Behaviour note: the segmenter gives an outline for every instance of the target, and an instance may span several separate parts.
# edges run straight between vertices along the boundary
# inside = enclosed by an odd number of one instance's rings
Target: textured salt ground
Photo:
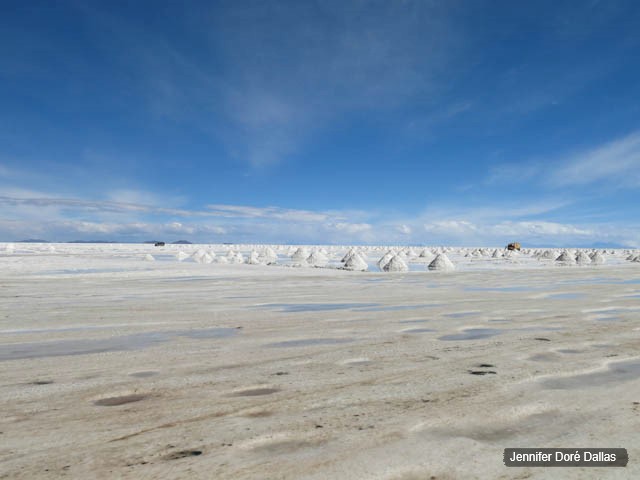
[[[628,448],[631,461],[626,469],[562,469],[561,478],[638,478],[640,445],[637,434],[640,384],[637,369],[640,343],[635,298],[620,297],[620,286],[634,284],[639,270],[605,266],[600,270],[611,282],[590,283],[588,270],[458,272],[442,277],[412,274],[397,282],[362,282],[379,274],[284,270],[238,265],[217,265],[209,280],[166,282],[169,276],[193,276],[202,264],[179,265],[180,271],[166,270],[163,262],[153,271],[62,276],[53,283],[44,277],[8,275],[1,279],[1,329],[27,332],[2,336],[2,345],[67,341],[93,341],[163,331],[238,329],[234,336],[195,338],[177,335],[147,347],[120,351],[1,361],[0,408],[0,478],[374,478],[387,479],[446,478],[558,478],[558,470],[528,469],[507,470],[502,464],[502,449],[508,446],[619,446]],[[384,306],[429,305],[424,333],[401,332],[400,322],[422,320],[415,310],[309,310],[290,312],[258,307],[267,304],[374,303]],[[579,298],[532,298],[530,292],[501,290],[509,285],[530,286],[534,291],[579,293]],[[441,337],[484,327],[502,331],[499,336],[441,341]],[[622,322],[600,322],[590,313],[615,308]]]

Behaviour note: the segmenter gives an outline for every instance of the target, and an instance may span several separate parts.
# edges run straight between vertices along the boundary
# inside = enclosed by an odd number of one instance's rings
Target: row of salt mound
[[[600,264],[605,263],[605,259],[599,252],[595,252],[590,255],[583,251],[579,251],[574,257],[570,252],[565,250],[556,258],[556,261],[568,265],[579,264],[577,265]]]

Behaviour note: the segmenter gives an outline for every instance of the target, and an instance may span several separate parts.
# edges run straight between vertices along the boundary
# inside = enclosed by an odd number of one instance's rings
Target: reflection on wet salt
[[[415,329],[410,329],[402,330],[402,333],[421,333],[434,332],[437,330],[426,328],[413,328]]]
[[[295,312],[318,311],[344,310],[370,308],[380,305],[376,303],[303,303],[299,304],[277,303],[275,304],[266,304],[256,305],[255,308],[267,308],[276,309],[283,312]]]
[[[235,335],[240,331],[234,328],[213,328],[209,329],[202,329],[149,332],[100,339],[81,339],[41,342],[9,344],[0,345],[0,361],[73,355],[80,355],[106,352],[139,350],[168,341],[175,337],[184,337],[196,339],[227,338]]]
[[[546,295],[544,298],[549,299],[574,299],[585,298],[588,296],[587,295],[583,293],[565,292],[563,293],[559,293]]]
[[[607,366],[606,370],[592,372],[570,376],[553,378],[542,381],[542,385],[548,389],[576,389],[606,387],[619,383],[635,380],[640,378],[640,359],[611,363]]]
[[[352,338],[310,338],[308,339],[302,339],[285,341],[268,344],[265,346],[276,348],[299,347],[317,345],[327,345],[347,343],[353,342],[355,340]]]
[[[465,311],[467,312],[462,312],[448,313],[444,314],[444,316],[452,318],[463,318],[465,317],[477,315],[481,313],[480,311]]]
[[[522,286],[496,287],[465,287],[464,290],[467,291],[476,291],[483,292],[481,291],[492,292],[526,292],[539,290],[539,287],[526,286],[524,285]]]
[[[427,308],[431,308],[436,307],[441,305],[439,304],[419,304],[415,305],[405,305],[383,306],[363,308],[359,310],[364,312],[385,311],[398,311],[418,309]]]
[[[471,328],[463,330],[461,333],[456,334],[452,334],[439,337],[439,340],[450,341],[473,340],[486,338],[502,334],[504,331],[500,329],[482,328]]]

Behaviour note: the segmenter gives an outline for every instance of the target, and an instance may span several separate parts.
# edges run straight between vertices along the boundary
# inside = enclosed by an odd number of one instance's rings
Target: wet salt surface
[[[461,333],[456,334],[452,334],[446,335],[439,337],[439,340],[451,341],[473,340],[486,338],[502,334],[505,331],[500,329],[484,328],[472,328],[463,330]]]
[[[380,311],[398,311],[418,309],[427,308],[431,308],[436,307],[442,304],[418,304],[416,305],[402,305],[388,306],[384,306],[365,308],[360,309],[359,311],[367,312]]]
[[[104,273],[117,273],[122,272],[133,271],[132,269],[122,268],[88,268],[84,269],[72,269],[50,270],[37,272],[36,275],[67,275],[71,274],[73,275]],[[140,270],[136,269],[135,271],[148,270],[152,269],[142,269]]]
[[[640,359],[634,359],[634,360],[612,363],[608,365],[606,370],[587,373],[572,376],[553,378],[542,381],[543,387],[549,389],[576,389],[606,387],[614,384],[640,379]]]
[[[483,292],[481,291],[492,292],[530,292],[536,291],[541,289],[538,287],[526,286],[521,286],[499,287],[464,287],[463,290],[466,291],[476,291]]]
[[[414,328],[412,329],[408,329],[404,330],[403,329],[401,333],[423,333],[434,332],[437,330],[426,328]]]
[[[443,315],[450,318],[462,318],[477,315],[481,313],[480,311],[469,311],[465,312],[463,312],[447,313]]]
[[[292,313],[293,312],[322,311],[359,309],[375,307],[379,306],[381,304],[373,303],[307,303],[297,304],[277,303],[275,304],[263,304],[254,306],[254,308],[265,308],[278,309],[279,311]]]
[[[301,347],[305,346],[320,345],[327,345],[349,343],[353,342],[356,339],[350,338],[311,338],[307,339],[292,340],[272,343],[266,345],[267,347],[276,348]]]
[[[0,361],[73,355],[81,355],[106,352],[140,350],[157,344],[166,342],[176,337],[184,337],[196,339],[228,338],[237,334],[239,330],[234,328],[212,328],[208,329],[181,330],[161,332],[148,332],[101,339],[62,340],[58,341],[9,344],[0,345]]]
[[[588,296],[587,295],[583,293],[566,292],[564,293],[559,293],[546,295],[544,298],[549,299],[576,299],[585,298]]]

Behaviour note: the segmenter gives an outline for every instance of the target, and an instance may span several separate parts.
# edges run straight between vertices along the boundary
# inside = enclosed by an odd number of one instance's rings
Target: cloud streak
[[[553,189],[563,189],[567,187],[583,187],[596,184],[601,184],[616,189],[626,189],[640,186],[640,131],[635,131],[627,135],[594,147],[548,159],[528,162],[518,161],[514,163],[494,166],[490,168],[486,180],[489,185],[515,183],[534,182],[541,186]]]

